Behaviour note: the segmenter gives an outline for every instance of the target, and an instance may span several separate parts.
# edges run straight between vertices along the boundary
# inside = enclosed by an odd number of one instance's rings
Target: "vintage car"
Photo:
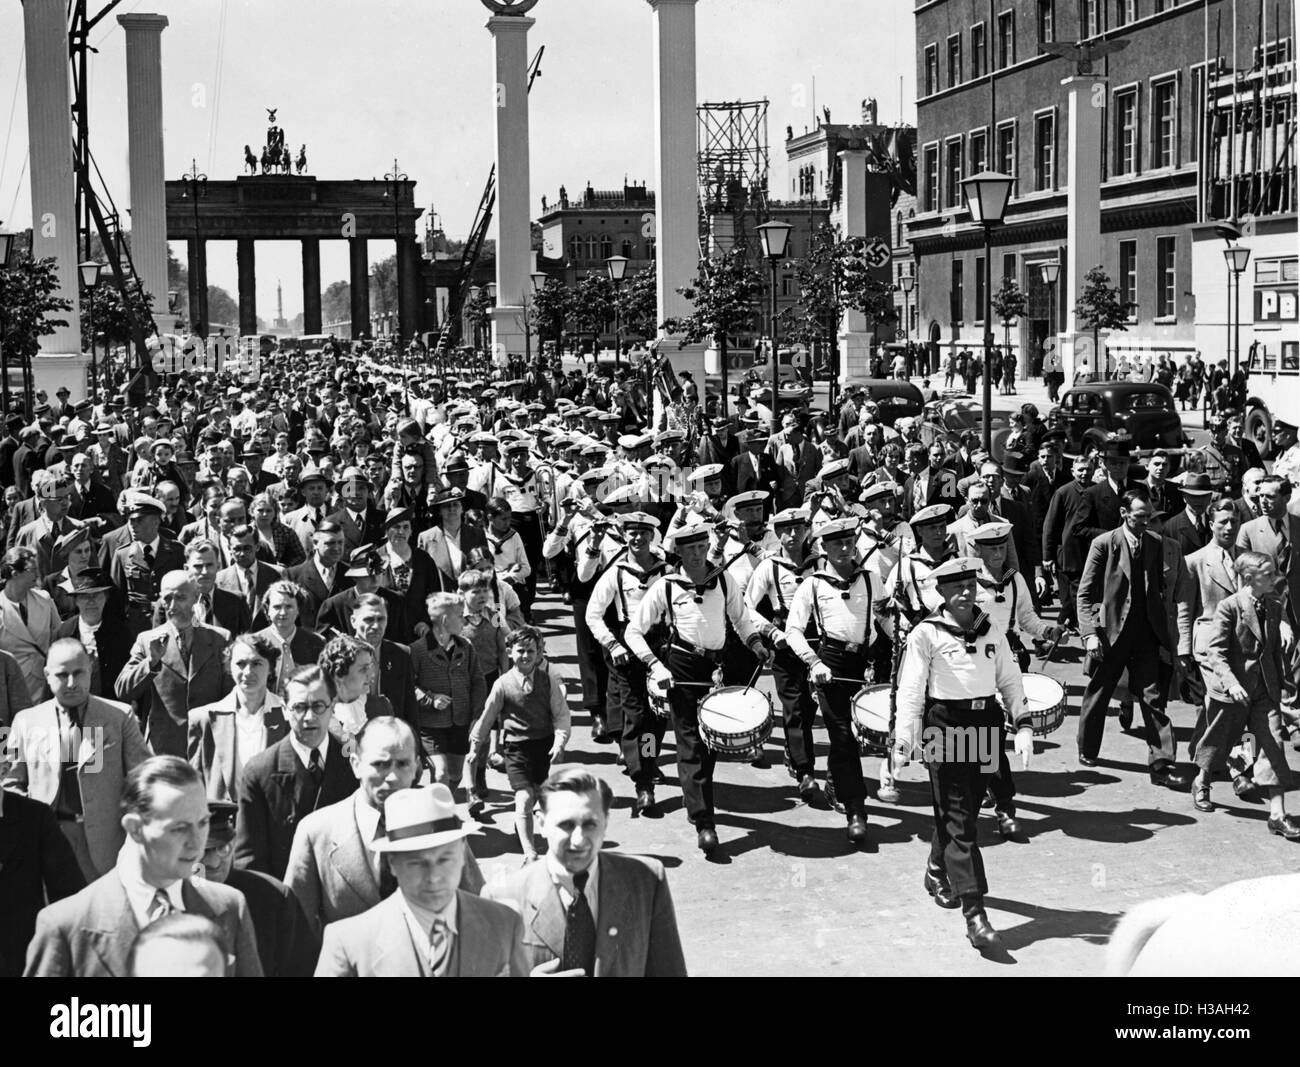
[[[964,433],[972,431],[982,435],[983,423],[982,403],[965,394],[956,396],[947,395],[926,405],[921,425],[921,439],[928,447],[937,441],[956,447]],[[1005,441],[1011,431],[1008,412],[994,411],[991,415],[991,445],[994,458],[1000,462],[1005,448]]]
[[[918,386],[908,381],[892,379],[856,379],[849,382],[850,386],[864,389],[868,398],[877,405],[876,422],[892,427],[899,418],[908,417],[916,418],[922,415],[925,406],[923,394]]]
[[[1087,454],[1098,449],[1110,434],[1126,433],[1136,450],[1181,449],[1190,443],[1183,429],[1171,391],[1161,384],[1120,381],[1105,381],[1077,385],[1063,393],[1057,406],[1052,409],[1050,416],[1067,435],[1065,451],[1071,454]]]

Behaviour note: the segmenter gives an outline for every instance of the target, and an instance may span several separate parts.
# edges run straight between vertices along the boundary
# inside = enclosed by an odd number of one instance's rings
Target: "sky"
[[[294,152],[306,143],[310,174],[334,179],[383,177],[395,160],[416,185],[416,199],[427,215],[432,207],[450,238],[467,235],[493,159],[492,40],[484,25],[489,14],[478,0],[125,0],[92,31],[90,65],[91,149],[119,209],[129,208],[124,40],[117,13],[157,12],[170,18],[162,42],[166,176],[178,179],[193,162],[212,179],[240,174],[245,143],[258,150],[265,139],[266,108],[279,108],[277,120]],[[863,98],[877,97],[881,123],[916,122],[912,0],[700,0],[697,9],[697,96],[703,102],[767,99],[772,192],[787,188],[783,144],[786,124],[800,134],[825,104],[836,122],[857,122]],[[555,200],[561,183],[571,191],[618,188],[625,177],[653,188],[652,13],[645,0],[541,0],[531,12],[530,53],[545,45],[540,75],[530,94],[531,204],[536,218],[542,196]],[[30,226],[22,5],[11,1],[0,5],[0,219],[9,230]],[[297,243],[258,242],[258,314],[269,321],[275,315],[276,281],[283,282],[285,317],[301,312],[301,268]],[[208,242],[209,281],[235,293],[237,280],[234,242]],[[321,286],[347,277],[346,243],[322,242]],[[392,254],[391,244],[370,242],[372,262]],[[89,0],[92,14],[104,0]]]

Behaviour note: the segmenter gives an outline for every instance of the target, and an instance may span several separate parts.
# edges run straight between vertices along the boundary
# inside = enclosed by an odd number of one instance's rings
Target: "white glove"
[[[1024,726],[1017,731],[1014,742],[1014,751],[1020,756],[1022,769],[1026,769],[1034,752],[1034,737],[1031,726]]]
[[[813,683],[817,685],[829,684],[833,678],[833,674],[830,668],[820,661],[817,661],[810,669],[810,678]]]
[[[1097,653],[1101,647],[1101,643],[1099,637],[1094,634],[1087,636],[1084,640],[1084,647],[1086,652],[1093,653]]]
[[[649,675],[649,679],[651,683],[666,693],[674,684],[673,674],[661,663],[656,663],[650,670]]]

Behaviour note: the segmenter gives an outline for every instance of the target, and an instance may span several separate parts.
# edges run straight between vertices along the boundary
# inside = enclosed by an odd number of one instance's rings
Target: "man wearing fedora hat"
[[[349,551],[364,544],[373,544],[384,540],[384,514],[370,499],[370,482],[360,467],[350,466],[344,468],[336,482],[340,506],[328,518],[339,525],[344,532],[345,550]]]
[[[1209,477],[1202,472],[1185,473],[1180,476],[1179,508],[1176,513],[1169,512],[1162,533],[1164,537],[1174,540],[1182,550],[1190,563],[1190,557],[1208,544],[1211,540],[1210,521],[1210,505],[1213,494]]]
[[[38,472],[45,476],[33,479],[41,515],[17,531],[11,547],[22,546],[32,547],[36,551],[42,575],[61,569],[66,563],[66,559],[56,559],[55,544],[58,538],[85,524],[67,517],[72,491],[71,480],[66,475],[53,475],[46,472]]]
[[[91,567],[65,579],[58,588],[70,597],[75,607],[75,614],[63,621],[56,633],[56,638],[72,638],[80,640],[91,661],[90,691],[93,696],[114,699],[114,682],[129,659],[131,636],[119,605],[110,609],[109,596],[112,590],[111,582],[101,569]]]

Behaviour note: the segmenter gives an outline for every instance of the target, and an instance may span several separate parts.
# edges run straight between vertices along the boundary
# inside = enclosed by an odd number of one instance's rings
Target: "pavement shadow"
[[[1079,796],[1091,787],[1118,783],[1122,780],[1116,776],[1100,773],[1094,770],[1069,771],[1064,774],[1015,770],[1015,783],[1018,796],[1055,797]]]
[[[1104,945],[1120,919],[1120,914],[1082,909],[1055,909],[999,897],[985,896],[985,907],[1027,917],[1029,921],[1012,928],[1000,930],[1000,938],[1006,951],[1016,951],[1041,941],[1052,940],[1082,940],[1090,944]]]
[[[834,812],[818,812],[830,820],[826,826],[789,826],[747,818],[728,812],[719,811],[714,815],[718,825],[748,831],[744,837],[723,841],[709,858],[713,861],[726,863],[746,853],[765,848],[777,854],[804,859],[835,858],[847,856],[857,852],[876,852],[879,838],[873,837],[865,848],[858,848],[849,842],[845,834],[844,817]]]
[[[1041,814],[1045,818],[1021,821],[1022,832],[1031,839],[1057,831],[1069,837],[1102,843],[1125,844],[1149,840],[1162,828],[1191,825],[1199,821],[1190,815],[1150,808],[1139,808],[1126,812],[1111,812],[1096,810],[1074,810],[1029,803],[1019,803],[1021,813]],[[1004,843],[1000,837],[992,844],[999,845]]]

